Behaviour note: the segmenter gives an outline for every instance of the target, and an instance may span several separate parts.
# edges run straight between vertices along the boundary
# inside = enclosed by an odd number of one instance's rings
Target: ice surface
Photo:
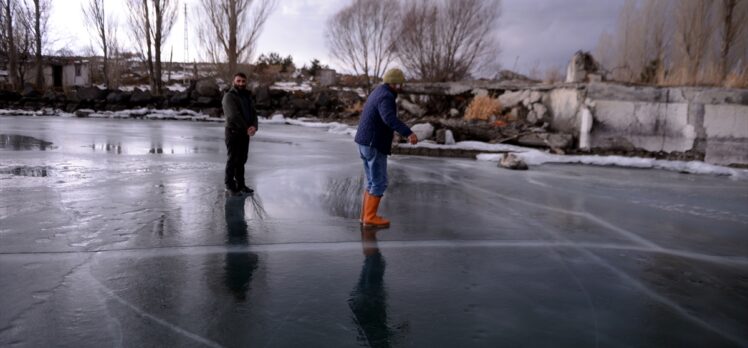
[[[444,346],[658,346],[697,347],[746,346],[748,256],[746,242],[748,182],[713,176],[590,166],[544,166],[523,172],[502,170],[487,161],[395,155],[389,162],[390,185],[379,212],[393,222],[389,230],[363,230],[358,223],[363,183],[361,160],[349,136],[331,134],[315,120],[295,120],[311,127],[291,127],[278,115],[267,122],[251,143],[246,170],[247,183],[256,190],[254,197],[225,197],[223,178],[226,155],[223,124],[215,123],[40,117],[1,117],[0,130],[15,145],[0,150],[0,346],[77,346],[83,339],[90,346],[303,346]]]

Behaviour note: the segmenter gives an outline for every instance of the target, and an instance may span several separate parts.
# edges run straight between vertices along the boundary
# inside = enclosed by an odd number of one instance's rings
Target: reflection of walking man
[[[393,340],[395,332],[388,326],[387,305],[386,300],[387,296],[384,285],[385,261],[377,246],[376,231],[370,230],[362,230],[362,245],[365,258],[358,282],[348,301],[350,307],[354,315],[355,322],[359,329],[359,340],[364,342],[371,347],[389,347]]]
[[[226,189],[230,194],[235,196],[244,193],[252,194],[253,190],[245,185],[244,172],[244,166],[247,160],[250,137],[255,135],[258,128],[258,119],[250,93],[246,90],[247,80],[246,74],[238,73],[234,76],[232,88],[224,95],[222,103],[225,120],[225,139],[228,157],[225,172],[225,183]]]
[[[238,198],[227,198],[225,205],[225,213],[228,250],[225,257],[225,285],[238,301],[245,302],[254,271],[257,267],[258,261],[258,256],[246,250],[249,244],[248,227],[245,216],[245,196]]]
[[[379,204],[388,184],[387,173],[387,157],[391,152],[391,146],[394,136],[393,131],[397,131],[401,135],[407,137],[410,144],[416,144],[418,141],[417,137],[408,126],[398,119],[396,101],[397,93],[402,90],[402,85],[405,81],[402,71],[398,69],[390,69],[385,74],[383,79],[384,83],[373,90],[367,99],[361,117],[355,139],[362,159],[366,176],[366,186],[364,194],[361,222],[366,226],[389,227],[389,221],[377,215]]]

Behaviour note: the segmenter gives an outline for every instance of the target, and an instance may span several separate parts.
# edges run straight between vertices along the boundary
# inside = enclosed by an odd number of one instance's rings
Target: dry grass
[[[683,66],[675,66],[662,77],[658,77],[656,83],[659,86],[711,86],[733,88],[748,88],[748,68],[743,68],[742,71],[733,72],[722,78],[718,68],[713,64],[708,64],[702,70],[695,74],[690,72]]]
[[[730,88],[748,88],[748,68],[744,68],[742,73],[732,73],[727,76],[725,80],[724,86]]]
[[[486,96],[476,96],[471,102],[467,108],[464,118],[467,120],[481,120],[486,121],[490,120],[491,116],[499,116],[501,113],[501,105],[497,99]]]
[[[346,108],[345,111],[349,113],[362,113],[363,109],[363,105],[364,105],[362,101],[356,101],[354,104]]]

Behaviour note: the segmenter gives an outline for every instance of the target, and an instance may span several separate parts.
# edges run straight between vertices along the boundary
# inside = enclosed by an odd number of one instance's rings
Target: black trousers
[[[226,188],[236,190],[241,189],[245,186],[244,173],[244,166],[247,160],[248,156],[249,135],[244,131],[225,128],[225,140],[228,156],[225,171],[225,182]]]

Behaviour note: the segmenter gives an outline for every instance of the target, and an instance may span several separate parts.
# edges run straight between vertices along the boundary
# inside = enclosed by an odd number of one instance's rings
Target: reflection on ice
[[[259,258],[257,254],[246,249],[249,244],[249,233],[245,213],[245,200],[247,196],[235,197],[230,196],[226,198],[225,207],[225,214],[227,238],[226,244],[230,249],[226,252],[224,269],[225,273],[224,281],[226,286],[237,301],[242,302],[247,301],[247,294],[250,288],[250,284],[254,272],[257,268]]]
[[[44,151],[48,149],[55,149],[58,147],[51,145],[54,143],[28,136],[13,134],[0,134],[0,148],[14,150],[39,150]]]
[[[118,142],[117,144],[106,142],[108,143],[94,143],[85,147],[91,148],[94,152],[104,152],[118,154],[140,155],[143,154],[187,154],[210,153],[219,153],[219,147],[204,147],[180,145],[168,145],[156,144],[149,145],[133,143],[135,144],[124,145]]]
[[[51,174],[50,168],[45,166],[17,166],[19,167],[5,168],[0,169],[0,174],[9,174],[17,176],[38,177],[46,177]]]
[[[372,347],[389,347],[393,343],[394,331],[389,326],[387,308],[387,293],[384,285],[385,261],[377,245],[376,230],[362,228],[362,246],[364,257],[364,261],[359,278],[348,300],[349,307],[353,313],[353,320],[358,329],[358,335],[357,340],[364,345]]]
[[[113,144],[108,143],[104,144],[91,144],[90,147],[95,151],[115,152],[118,154],[122,154],[123,149],[122,148],[121,144]]]

